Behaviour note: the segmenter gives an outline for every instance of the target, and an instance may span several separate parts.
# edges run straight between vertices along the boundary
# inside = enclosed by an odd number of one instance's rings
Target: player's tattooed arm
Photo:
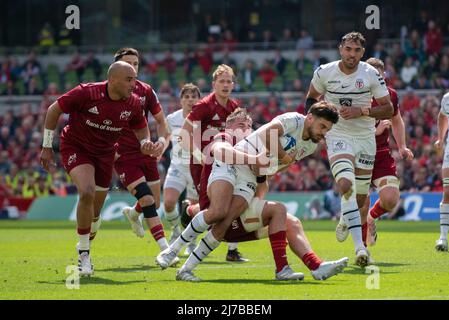
[[[442,149],[444,145],[444,141],[446,134],[448,130],[448,117],[445,115],[440,111],[437,122],[438,132],[438,139],[435,143],[436,147],[441,150]]]
[[[379,105],[378,107],[374,108],[369,108],[367,116],[377,119],[389,119],[393,117],[394,113],[394,108],[389,95],[383,97],[376,99],[376,101]]]
[[[56,127],[60,116],[63,112],[57,101],[48,108],[45,119],[44,126],[43,142],[42,149],[40,157],[40,162],[43,168],[48,172],[50,165],[54,165],[54,153],[52,147],[53,138],[54,134],[54,131]]]

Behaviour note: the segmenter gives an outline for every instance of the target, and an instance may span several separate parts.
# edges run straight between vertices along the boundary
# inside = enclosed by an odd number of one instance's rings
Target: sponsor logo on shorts
[[[375,161],[375,155],[373,155],[361,154],[359,159],[358,162],[359,163],[364,165],[373,166]]]
[[[248,182],[247,185],[248,189],[249,188],[254,192],[256,192],[256,184],[251,182]]]
[[[69,167],[72,163],[76,162],[77,156],[76,152],[75,154],[70,155],[68,159],[67,164]]]

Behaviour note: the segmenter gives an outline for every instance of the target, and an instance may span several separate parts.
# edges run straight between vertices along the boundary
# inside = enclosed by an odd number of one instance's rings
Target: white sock
[[[202,240],[199,243],[192,253],[188,258],[184,264],[181,269],[190,271],[194,269],[197,265],[215,249],[219,246],[221,242],[215,239],[211,231],[210,230]]]
[[[447,236],[449,229],[449,204],[445,203],[440,203],[440,239],[445,240],[447,240]]]
[[[361,248],[365,248],[362,237],[361,219],[360,214],[357,203],[355,193],[347,200],[343,196],[341,202],[341,213],[344,222],[346,226],[347,224],[348,229],[351,234],[354,244],[356,251]]]
[[[157,241],[158,246],[159,246],[161,251],[162,251],[169,247],[169,245],[165,237],[158,239]]]
[[[204,221],[204,211],[201,211],[196,215],[177,239],[173,243],[170,247],[174,252],[178,254],[183,247],[190,242],[194,240],[201,234],[208,229],[209,225]]]
[[[89,250],[90,250],[90,240],[89,242],[90,235],[89,233],[81,235],[79,233],[78,235],[79,239],[78,246],[78,250],[84,250],[82,251]]]
[[[236,250],[238,245],[238,243],[228,243],[228,250],[231,251]]]
[[[170,225],[170,226],[174,227],[178,226],[178,220],[179,214],[177,209],[175,205],[175,209],[174,210],[169,212],[167,210],[165,213],[166,220],[167,220]]]

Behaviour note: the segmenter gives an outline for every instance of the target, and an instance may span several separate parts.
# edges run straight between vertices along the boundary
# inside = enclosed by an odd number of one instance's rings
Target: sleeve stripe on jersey
[[[352,94],[363,94],[370,93],[370,91],[358,92],[341,92],[327,91],[328,93],[337,94],[345,95]]]

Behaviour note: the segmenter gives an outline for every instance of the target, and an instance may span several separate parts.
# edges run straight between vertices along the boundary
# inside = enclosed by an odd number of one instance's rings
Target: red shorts
[[[159,173],[157,167],[157,161],[146,158],[132,159],[126,159],[126,156],[122,156],[115,162],[114,166],[122,184],[126,187],[130,184],[143,177],[145,177],[147,182],[156,182],[160,180]]]
[[[210,203],[207,193],[208,180],[212,170],[212,165],[204,165],[201,174],[200,186],[199,195],[199,201],[200,209],[203,210],[209,207]]]
[[[226,232],[224,239],[227,242],[242,242],[249,241],[258,240],[257,236],[255,231],[249,232],[245,231],[242,224],[240,217],[233,221],[231,225]]]
[[[375,163],[374,165],[372,177],[372,181],[387,176],[397,176],[396,168],[396,164],[394,158],[392,157],[390,152],[382,152],[384,153],[379,154],[381,153],[376,154]]]
[[[190,171],[194,185],[196,189],[198,194],[200,193],[200,189],[201,175],[203,167],[201,164],[193,164],[193,162],[191,159],[190,166]]]
[[[94,167],[95,171],[95,175],[94,177],[96,186],[103,188],[109,188],[112,177],[113,166],[114,160],[114,153],[109,155],[95,156],[90,155],[82,148],[69,144],[63,140],[61,140],[60,149],[61,156],[63,165],[68,174],[73,169],[79,165],[86,164],[90,164]]]

